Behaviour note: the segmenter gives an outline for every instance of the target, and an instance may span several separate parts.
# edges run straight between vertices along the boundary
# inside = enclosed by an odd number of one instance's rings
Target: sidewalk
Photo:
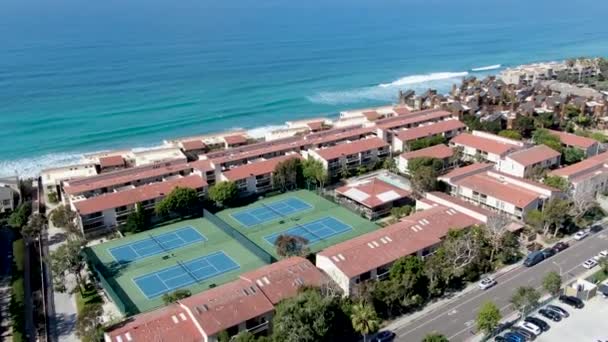
[[[76,300],[75,296],[68,293],[61,293],[53,290],[53,295],[55,314],[51,322],[54,327],[58,340],[64,342],[79,342],[80,340],[76,335],[76,327],[77,313]],[[66,236],[65,230],[55,227],[49,219],[48,226],[48,243],[50,252],[54,251],[65,242]],[[74,288],[75,280],[72,275],[68,275],[65,279],[67,288]],[[51,209],[49,206],[49,214]]]

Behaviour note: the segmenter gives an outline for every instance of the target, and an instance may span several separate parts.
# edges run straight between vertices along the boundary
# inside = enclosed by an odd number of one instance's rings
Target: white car
[[[586,261],[581,265],[585,268],[588,269],[589,269],[593,268],[599,264],[595,261],[596,260],[590,259]]]
[[[579,231],[576,234],[575,232],[574,239],[578,241],[579,241],[583,239],[589,235],[589,230],[587,229]]]
[[[479,283],[479,285],[480,289],[485,290],[490,288],[497,284],[496,280],[490,277],[485,277],[487,278],[483,278]]]
[[[598,258],[603,258],[608,257],[608,250],[604,250],[600,251],[598,255],[600,257]]]
[[[523,321],[516,324],[516,326],[529,332],[536,336],[540,335],[542,331],[542,329],[536,325],[529,322],[528,322]]]

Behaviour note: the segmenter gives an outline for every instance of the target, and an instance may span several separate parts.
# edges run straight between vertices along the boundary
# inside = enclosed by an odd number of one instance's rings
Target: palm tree
[[[354,329],[358,332],[363,335],[364,342],[366,342],[366,337],[368,334],[376,332],[379,328],[380,322],[375,311],[373,307],[367,304],[359,303],[352,306],[351,321]]]

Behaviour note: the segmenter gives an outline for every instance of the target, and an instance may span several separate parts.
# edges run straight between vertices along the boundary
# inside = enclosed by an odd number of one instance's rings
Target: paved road
[[[554,270],[560,272],[560,266],[564,282],[583,273],[587,270],[581,266],[582,262],[604,249],[608,248],[608,229],[604,230],[581,241],[571,241],[571,247],[531,268],[520,266],[509,272],[497,278],[498,285],[486,291],[476,289],[430,312],[419,317],[415,320],[399,327],[394,331],[397,335],[396,341],[409,342],[420,342],[426,334],[435,331],[445,335],[451,342],[464,341],[473,336],[474,322],[478,309],[484,301],[492,300],[501,310],[503,317],[509,315],[513,310],[509,302],[514,289],[520,286],[530,286],[541,288],[542,278],[548,272]]]

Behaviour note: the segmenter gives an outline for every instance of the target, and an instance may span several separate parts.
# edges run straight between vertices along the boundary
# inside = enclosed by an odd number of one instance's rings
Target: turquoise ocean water
[[[45,167],[77,161],[79,153],[126,147],[147,147],[157,145],[164,139],[234,128],[256,129],[254,134],[291,119],[335,115],[341,110],[392,102],[399,89],[434,87],[444,91],[465,75],[485,75],[471,69],[498,64],[504,67],[525,63],[586,55],[608,55],[608,2],[592,0],[520,0],[498,1],[489,0],[317,1],[184,0],[174,1],[113,0],[93,2],[70,0],[47,1],[7,0],[0,10],[0,175],[18,172],[30,175]]]

